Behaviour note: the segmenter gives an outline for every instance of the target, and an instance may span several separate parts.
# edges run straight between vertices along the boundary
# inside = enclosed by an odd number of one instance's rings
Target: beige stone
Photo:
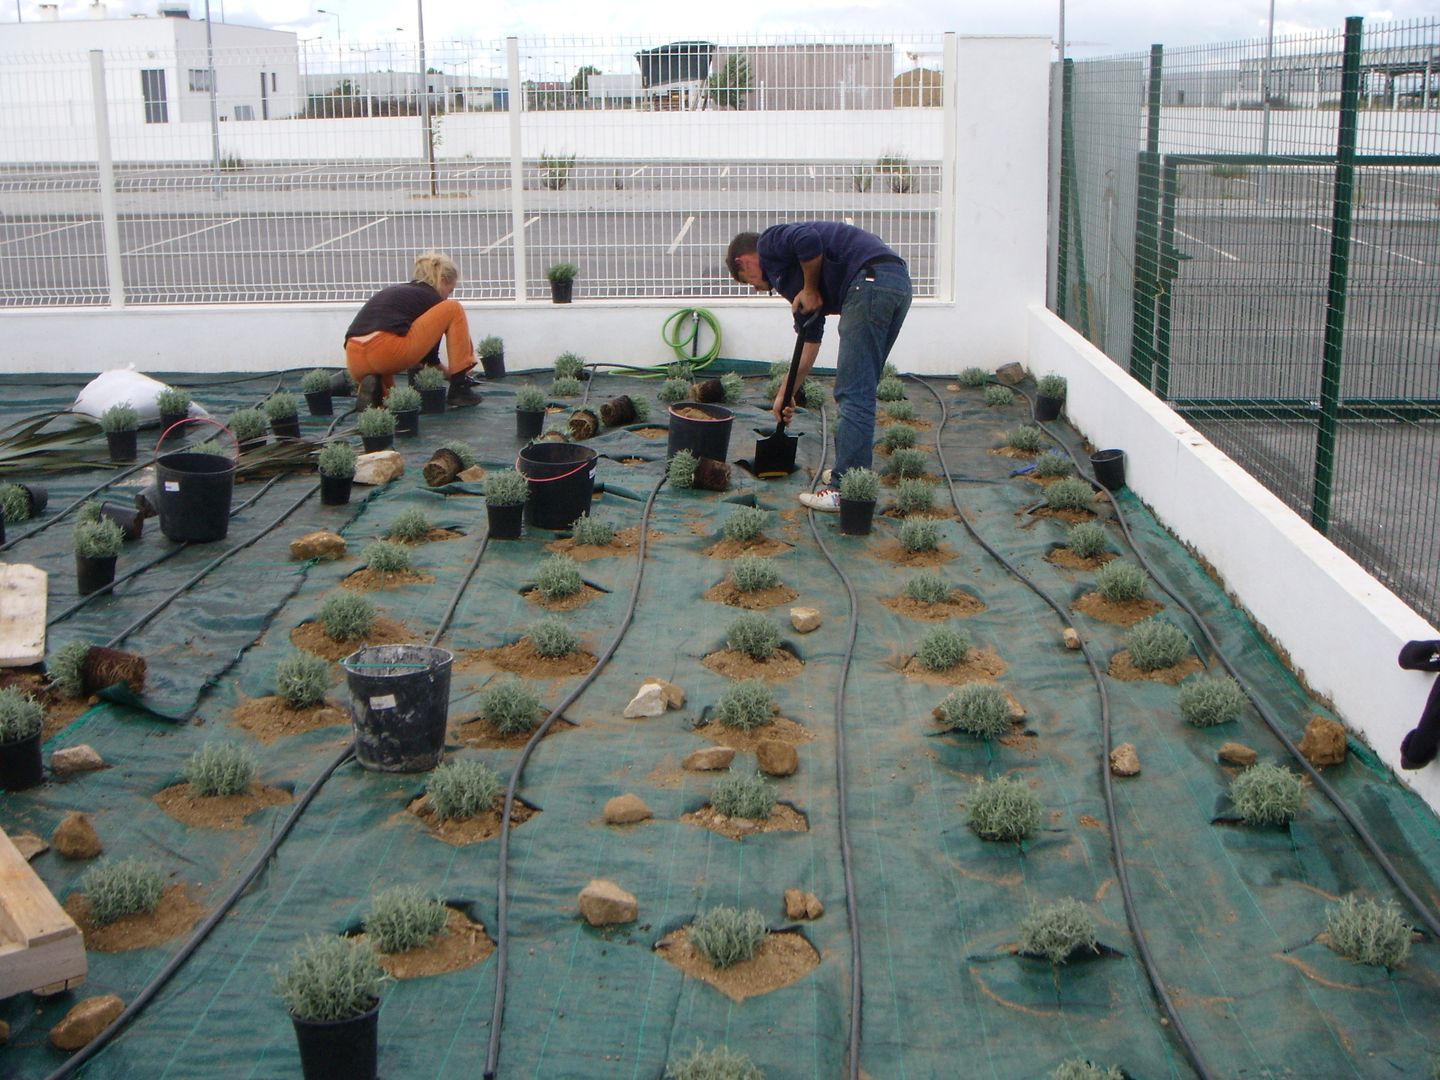
[[[824,914],[824,907],[817,895],[812,892],[805,893],[805,917],[812,920],[818,918]]]
[[[39,836],[31,832],[22,832],[10,836],[11,841],[24,859],[28,861],[48,850],[50,845]]]
[[[57,775],[68,775],[103,769],[107,766],[102,757],[88,743],[77,746],[60,749],[52,753],[50,761],[51,770]]]
[[[327,531],[318,531],[307,534],[292,541],[290,545],[291,558],[302,560],[319,559],[328,560],[338,559],[346,553],[347,544],[344,538],[333,532]]]
[[[1301,753],[1315,766],[1325,766],[1343,763],[1347,753],[1346,733],[1344,727],[1337,722],[1315,715],[1307,725],[1305,734],[1298,746]]]
[[[1063,640],[1066,648],[1073,651],[1081,649],[1081,640],[1077,631],[1074,628],[1066,627],[1063,633]]]
[[[772,776],[788,776],[794,774],[798,768],[798,754],[794,746],[779,740],[771,739],[761,739],[756,746],[757,765],[762,772]]]
[[[820,610],[812,607],[793,607],[788,610],[793,628],[800,633],[809,633],[820,627],[822,622]]]
[[[728,769],[735,755],[734,748],[716,746],[697,749],[685,757],[682,763],[683,768],[690,771],[710,771]]]
[[[659,684],[647,682],[641,686],[636,694],[624,709],[623,716],[627,718],[653,717],[661,715],[666,711],[667,705],[663,689]]]
[[[684,690],[679,686],[657,677],[650,677],[645,680],[645,685],[655,684],[661,687],[668,707],[674,709],[683,708],[686,702],[686,696]]]
[[[354,483],[362,485],[375,486],[386,484],[404,474],[404,458],[397,450],[383,450],[359,455],[357,459]]]
[[[604,810],[604,818],[607,824],[629,824],[648,819],[653,813],[643,800],[636,795],[627,793],[614,797],[607,801]]]
[[[784,891],[785,912],[787,919],[800,919],[805,917],[806,907],[805,901],[806,895],[803,891],[797,888],[791,888]]]
[[[632,922],[638,918],[638,904],[635,896],[609,880],[594,879],[580,892],[579,905],[582,915],[590,925],[595,926]]]
[[[1137,752],[1133,744],[1125,743],[1114,748],[1111,753],[1110,760],[1111,772],[1118,776],[1127,777],[1138,775],[1141,771],[1141,767]]]
[[[996,369],[995,374],[997,381],[1006,386],[1015,386],[1023,382],[1026,377],[1026,371],[1020,363],[1013,362],[1002,365]]]
[[[71,812],[59,825],[52,837],[51,842],[57,852],[66,858],[79,860],[92,858],[103,852],[103,845],[88,816],[79,812]]]
[[[486,477],[487,473],[483,466],[478,465],[474,465],[465,469],[458,473],[456,479],[465,482],[474,483],[483,481]]]
[[[79,1001],[49,1032],[50,1043],[59,1050],[74,1051],[85,1047],[123,1011],[123,1001],[116,995],[105,995]]]
[[[1247,768],[1255,764],[1258,759],[1258,753],[1253,749],[1245,745],[1233,742],[1225,742],[1220,747],[1218,753],[1219,760],[1223,763]]]

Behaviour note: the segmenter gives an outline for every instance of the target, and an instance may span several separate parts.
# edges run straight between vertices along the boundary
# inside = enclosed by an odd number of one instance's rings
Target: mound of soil
[[[484,749],[494,748],[515,749],[523,748],[532,736],[533,730],[503,734],[488,720],[477,717],[471,720],[453,727],[449,731],[449,736],[468,746]],[[575,725],[560,717],[547,729],[543,738],[548,739],[561,732],[571,730]],[[537,718],[537,725],[544,720],[542,716]]]
[[[231,716],[232,722],[264,744],[269,744],[279,739],[326,727],[348,724],[351,718],[344,709],[325,703],[299,709],[292,708],[283,697],[272,695],[245,701],[234,709]]]
[[[941,565],[955,558],[955,553],[942,543],[935,551],[923,552],[910,552],[900,545],[898,540],[888,540],[866,547],[865,553],[878,560],[905,567],[932,567]]]
[[[882,604],[899,615],[926,621],[937,621],[952,617],[968,617],[984,612],[987,605],[961,588],[954,588],[946,600],[938,603],[929,603],[918,601],[903,595],[892,598],[882,598]]]
[[[770,557],[791,551],[791,545],[781,540],[768,538],[763,533],[757,537],[743,541],[724,538],[703,551],[708,558],[726,560],[733,559],[741,555],[753,555],[761,557]]]
[[[728,578],[703,593],[704,599],[720,602],[728,606],[750,610],[761,610],[789,602],[797,598],[799,594],[793,589],[782,583],[764,590],[740,591]]]
[[[1077,555],[1068,547],[1059,547],[1047,554],[1046,559],[1053,564],[1072,570],[1087,571],[1093,571],[1118,557],[1115,553],[1106,551],[1087,558],[1083,558]]]
[[[757,661],[746,654],[728,648],[706,655],[701,662],[707,667],[729,678],[737,679],[758,678],[766,680],[784,680],[795,676],[803,670],[803,662],[784,648],[777,648],[769,660]]]
[[[565,553],[578,562],[633,553],[638,548],[639,538],[639,527],[634,527],[617,530],[611,543],[604,546],[578,544],[573,538],[559,539],[546,545],[545,550],[555,553]],[[649,532],[649,542],[653,543],[662,534],[652,528]],[[635,459],[637,463],[643,463],[643,459]]]
[[[42,740],[47,740],[53,735],[61,731],[91,707],[99,703],[100,699],[93,696],[69,699],[49,684],[46,674],[34,668],[19,669],[0,669],[0,688],[15,688],[28,695],[44,706],[45,712],[42,729]]]
[[[582,649],[563,657],[546,657],[537,652],[527,635],[511,645],[490,649],[472,650],[461,663],[462,670],[485,664],[526,677],[547,678],[559,678],[588,673],[594,667],[596,657]]]
[[[1059,510],[1046,507],[1041,507],[1031,512],[1034,518],[1050,518],[1063,521],[1072,524],[1093,520],[1098,516],[1095,512],[1088,510],[1077,510],[1067,509]]]
[[[117,953],[162,944],[186,933],[198,923],[205,913],[204,909],[190,897],[183,882],[165,887],[156,909],[150,913],[127,916],[103,926],[95,926],[91,923],[88,902],[82,892],[71,892],[62,906],[81,930],[87,950],[105,953]]]
[[[402,980],[437,975],[468,968],[484,961],[493,953],[495,948],[482,923],[474,922],[464,912],[451,908],[448,913],[446,927],[441,933],[424,945],[396,954],[375,953],[381,966],[393,979]]]
[[[393,542],[412,547],[419,546],[426,543],[443,542],[461,538],[466,534],[456,530],[440,527],[433,527],[423,536],[416,540],[404,540],[391,538]]]
[[[500,834],[500,813],[496,809],[488,810],[467,819],[441,819],[430,806],[428,795],[423,795],[409,804],[407,811],[423,821],[433,836],[453,846],[463,846],[492,839]],[[511,829],[516,828],[539,812],[517,798],[512,806]]]
[[[1110,624],[1128,627],[1163,610],[1165,605],[1152,599],[1144,598],[1119,603],[1107,601],[1097,591],[1085,594],[1073,604],[1073,609],[1096,619]]]
[[[1142,671],[1134,665],[1128,650],[1122,650],[1113,656],[1106,673],[1120,681],[1155,681],[1173,686],[1177,685],[1192,674],[1203,670],[1203,665],[1198,657],[1192,656],[1173,666],[1152,671]]]
[[[934,671],[926,667],[914,656],[907,658],[901,668],[903,674],[927,683],[947,685],[956,685],[979,681],[995,681],[1008,670],[1008,665],[992,648],[988,647],[972,648],[964,661],[942,671]]]
[[[199,796],[192,794],[189,783],[182,783],[165,788],[153,797],[153,801],[170,817],[187,825],[208,828],[231,829],[244,827],[246,817],[268,807],[289,803],[293,798],[291,793],[283,789],[252,782],[249,790],[243,794],[224,796]]]
[[[761,740],[772,739],[796,746],[815,740],[816,736],[801,724],[782,717],[777,717],[769,723],[746,730],[713,721],[693,729],[693,733],[714,742],[741,752],[753,753]]]
[[[683,928],[666,935],[655,947],[664,959],[687,975],[707,983],[735,1002],[776,990],[798,981],[819,965],[820,956],[801,934],[790,932],[769,934],[754,957],[723,969],[716,969],[688,942],[687,929]]]
[[[537,588],[528,589],[524,594],[529,602],[550,611],[568,612],[582,607],[597,598],[605,595],[603,591],[582,583],[581,589],[571,595],[548,600]]]
[[[325,633],[322,625],[317,620],[303,623],[291,630],[290,639],[298,648],[331,661],[341,660],[363,646],[403,643],[412,643],[418,640],[405,625],[391,618],[381,616],[376,619],[370,633],[365,638],[344,642],[333,641]]]
[[[435,580],[434,576],[411,570],[383,573],[364,567],[352,573],[341,581],[342,587],[355,592],[387,591],[411,584],[430,583]]]
[[[989,449],[988,454],[995,456],[1000,456],[1018,460],[1030,460],[1040,455],[1041,451],[1027,451],[1008,446]]]
[[[719,814],[708,804],[696,811],[682,814],[681,821],[687,824],[699,826],[734,840],[742,840],[747,836],[760,833],[783,832],[808,832],[808,822],[806,816],[788,804],[777,802],[769,817],[765,819],[756,819],[729,817]]]

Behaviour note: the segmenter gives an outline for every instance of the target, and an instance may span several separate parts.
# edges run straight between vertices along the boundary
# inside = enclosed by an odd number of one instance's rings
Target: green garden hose
[[[675,311],[662,326],[662,339],[675,353],[678,359],[689,363],[693,370],[701,370],[719,355],[721,343],[721,334],[718,321],[709,310],[701,308],[689,308]],[[709,328],[713,339],[711,347],[703,354],[698,354],[698,339],[702,322]],[[663,372],[658,372],[655,377],[663,377]]]

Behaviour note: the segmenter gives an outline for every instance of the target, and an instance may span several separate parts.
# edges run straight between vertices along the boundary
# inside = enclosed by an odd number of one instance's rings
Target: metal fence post
[[[1062,57],[1059,67],[1059,109],[1053,114],[1052,124],[1058,133],[1055,212],[1051,227],[1055,234],[1054,310],[1061,319],[1068,322],[1070,198],[1071,178],[1074,167],[1073,144],[1069,127],[1071,120],[1071,95],[1073,83],[1073,61]]]
[[[1152,381],[1154,352],[1155,302],[1158,293],[1158,209],[1160,189],[1159,150],[1160,114],[1163,62],[1163,45],[1153,44],[1150,51],[1146,149],[1139,155],[1136,232],[1134,265],[1135,285],[1134,289],[1130,370],[1131,376],[1149,389]]]
[[[942,101],[944,118],[943,127],[941,174],[941,188],[943,195],[941,200],[936,239],[937,297],[954,302],[955,260],[954,224],[955,218],[954,198],[957,170],[958,140],[956,128],[957,120],[957,101],[956,70],[958,51],[956,33],[948,32],[944,35]]]
[[[524,106],[524,90],[520,76],[518,48],[518,37],[507,37],[508,99],[510,146],[510,189],[513,274],[516,300],[523,303],[527,300],[524,192],[524,178],[521,113]]]
[[[113,160],[108,123],[108,102],[103,51],[91,50],[89,54],[90,61],[100,200],[110,304],[114,308],[125,307],[125,287],[121,260]]]

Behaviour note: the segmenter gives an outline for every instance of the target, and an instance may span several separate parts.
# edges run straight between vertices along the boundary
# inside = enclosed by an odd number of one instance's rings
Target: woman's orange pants
[[[348,338],[345,348],[348,371],[357,381],[369,375],[380,375],[384,394],[388,396],[396,375],[417,364],[444,338],[447,360],[445,367],[451,378],[475,367],[476,361],[466,315],[459,301],[447,299],[430,308],[413,322],[408,333],[402,336],[383,330],[360,338]]]

